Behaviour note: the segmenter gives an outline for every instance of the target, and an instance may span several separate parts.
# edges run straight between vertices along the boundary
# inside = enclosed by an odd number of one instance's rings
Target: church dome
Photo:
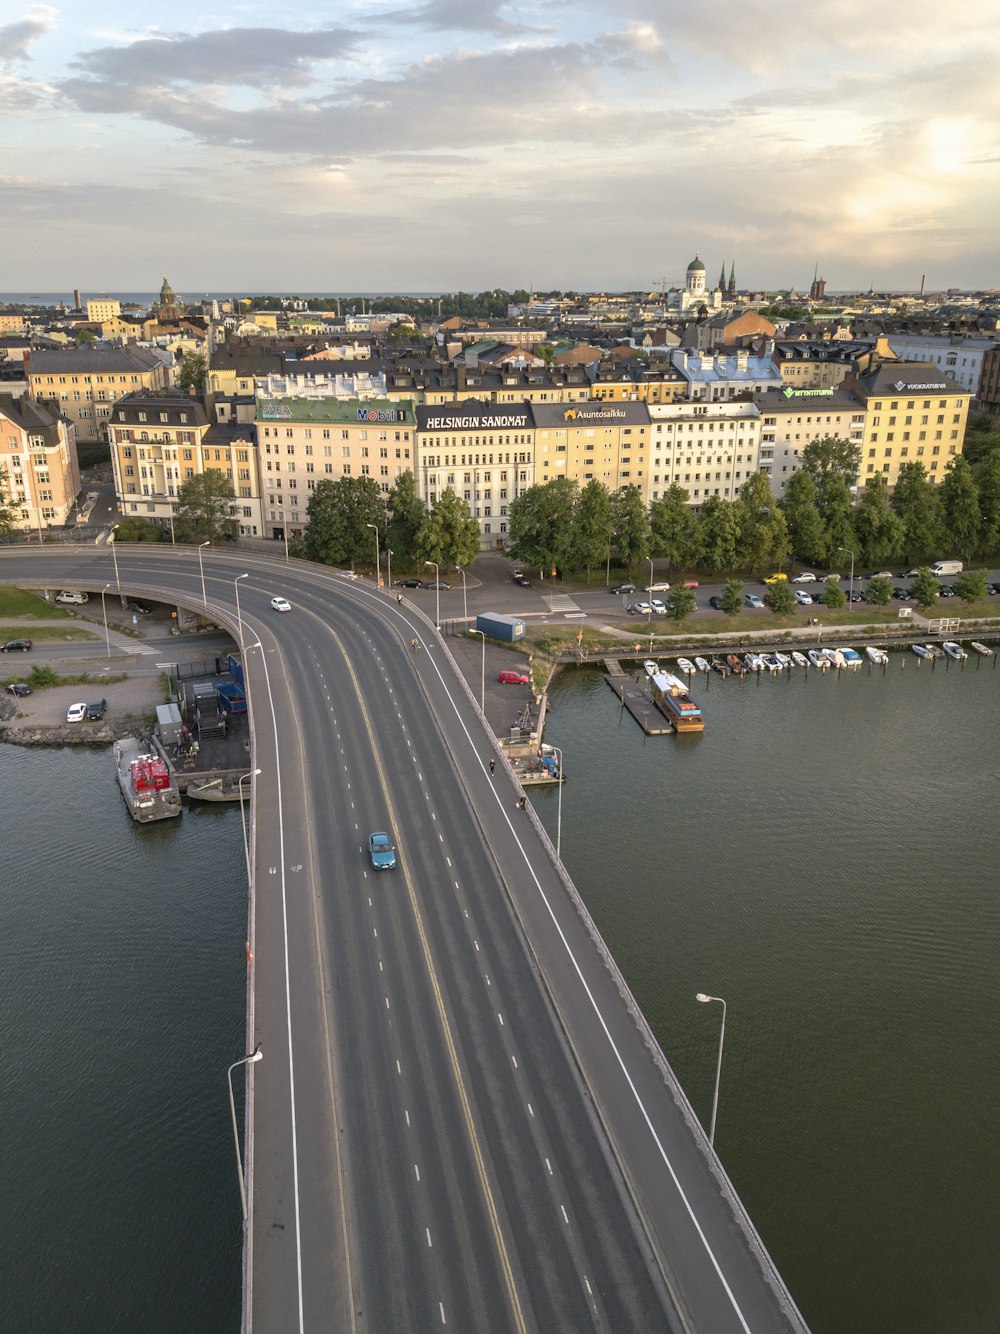
[[[690,262],[687,268],[687,272],[690,273],[697,271],[705,272],[705,265],[696,254],[695,258]]]

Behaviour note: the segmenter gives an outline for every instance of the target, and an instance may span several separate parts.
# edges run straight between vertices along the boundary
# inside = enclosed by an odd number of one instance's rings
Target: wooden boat
[[[711,669],[719,674],[725,679],[730,673],[730,668],[721,658],[716,657],[711,660],[710,665]]]
[[[975,652],[981,656],[993,656],[993,649],[978,641],[971,641],[970,646]]]
[[[694,675],[697,669],[691,661],[685,657],[679,657],[677,660],[677,666],[680,671],[687,675]]]
[[[737,654],[733,653],[726,656],[726,661],[728,666],[733,673],[741,676],[745,674],[747,669],[743,662]]]

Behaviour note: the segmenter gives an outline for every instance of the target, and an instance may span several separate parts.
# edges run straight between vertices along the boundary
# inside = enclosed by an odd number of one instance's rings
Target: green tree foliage
[[[980,463],[992,455],[1000,453],[1000,421],[995,417],[985,413],[969,415],[963,447],[963,456],[973,465]]]
[[[846,477],[842,472],[830,470],[822,475],[817,486],[818,504],[825,528],[827,543],[827,559],[832,563],[839,562],[843,553],[841,548],[857,552],[858,544],[854,526],[855,502]]]
[[[866,591],[866,599],[871,605],[885,606],[889,604],[894,586],[893,582],[886,578],[875,578],[869,581]]]
[[[4,488],[3,477],[0,473],[0,537],[10,537],[15,535],[19,530],[20,514],[19,509],[8,500]]]
[[[949,550],[966,561],[972,558],[980,549],[982,525],[979,490],[973,471],[968,461],[961,455],[956,455],[950,460],[940,488],[940,495]]]
[[[860,446],[840,437],[828,436],[811,442],[802,450],[800,467],[811,475],[819,492],[823,478],[832,473],[841,475],[850,487],[855,481],[859,472],[861,452]]]
[[[561,477],[546,484],[530,487],[510,503],[508,536],[515,556],[547,575],[551,568],[559,568],[567,557],[572,562],[574,539],[574,521],[577,492],[577,484]]]
[[[744,598],[743,587],[739,580],[731,579],[726,582],[721,597],[721,609],[730,619],[735,619],[744,608]]]
[[[903,523],[890,506],[887,486],[883,476],[877,473],[866,484],[853,521],[859,547],[858,558],[862,564],[878,565],[894,559],[901,555],[904,549],[905,531]]]
[[[827,579],[823,595],[823,600],[826,606],[832,610],[838,610],[846,604],[847,596],[837,580]]]
[[[818,508],[816,485],[811,473],[799,469],[789,478],[781,504],[785,517],[791,549],[802,559],[811,564],[819,564],[826,562],[827,544],[826,529]]]
[[[778,616],[786,616],[792,613],[797,605],[794,592],[787,581],[782,580],[772,585],[766,599],[773,613]]]
[[[92,330],[86,329],[78,329],[75,333],[74,337],[77,344],[82,345],[93,343],[97,340],[97,336]]]
[[[120,542],[140,543],[141,542],[154,543],[166,540],[167,535],[161,524],[155,521],[140,517],[127,517],[118,522],[115,539]]]
[[[604,565],[610,552],[612,521],[612,506],[610,493],[602,483],[592,478],[580,493],[575,507],[574,522],[575,529],[574,542],[577,559],[587,570],[587,582],[590,582],[592,568]]]
[[[983,555],[992,556],[1000,553],[1000,449],[991,453],[977,464],[974,470],[979,494],[980,512],[980,549]]]
[[[699,517],[689,504],[689,492],[675,482],[660,498],[650,504],[650,529],[651,553],[654,557],[667,559],[670,569],[675,565],[692,569],[698,562],[701,552]]]
[[[452,488],[448,486],[426,517],[417,537],[417,554],[420,561],[436,561],[443,572],[450,566],[465,567],[472,564],[479,550],[479,525],[471,515],[467,504],[457,496]]]
[[[740,534],[739,513],[734,502],[726,501],[716,496],[711,496],[701,506],[702,565],[711,573],[734,569],[740,562],[741,554],[739,547]]]
[[[670,589],[666,599],[667,616],[679,624],[696,610],[696,598],[693,590],[681,587]]]
[[[940,592],[940,584],[927,566],[920,567],[910,587],[911,596],[917,604],[925,613],[930,611],[939,598]]]
[[[305,535],[305,547],[309,559],[328,564],[371,562],[373,551],[373,536],[367,524],[385,525],[385,512],[378,484],[370,477],[344,477],[335,481],[320,480],[309,500],[308,509],[309,523]]]
[[[738,544],[741,558],[753,571],[760,572],[766,567],[779,566],[789,555],[788,531],[785,516],[774,500],[767,475],[757,471],[741,487],[735,507],[739,531]]]
[[[207,469],[200,474],[182,483],[177,492],[178,505],[174,521],[174,534],[176,542],[194,544],[210,541],[216,544],[237,539],[239,527],[236,517],[235,495],[231,482],[220,469]]]
[[[922,463],[915,461],[901,466],[891,499],[891,507],[904,524],[904,549],[911,561],[934,554],[941,547],[944,537],[943,512],[940,498]]]
[[[952,586],[955,593],[961,600],[969,604],[984,600],[987,596],[987,580],[986,573],[981,570],[969,570],[961,573],[952,580]]]
[[[648,558],[650,547],[650,530],[649,517],[638,487],[630,485],[621,488],[612,494],[613,540],[618,559],[622,566],[631,573],[640,561]]]
[[[418,494],[413,473],[408,470],[399,477],[388,498],[388,508],[391,515],[387,536],[387,543],[392,552],[392,561],[398,570],[411,570],[417,561],[417,538],[426,516],[426,507]]]
[[[185,352],[182,361],[178,377],[178,386],[187,393],[192,391],[200,397],[204,393],[206,373],[206,359],[204,354],[196,352]]]

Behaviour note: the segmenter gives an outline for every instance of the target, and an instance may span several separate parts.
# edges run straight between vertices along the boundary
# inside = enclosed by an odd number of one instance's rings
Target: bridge
[[[244,1328],[254,1334],[450,1330],[469,1332],[694,1331],[710,1334],[806,1331],[802,1320],[555,852],[501,761],[470,693],[433,628],[417,610],[322,568],[212,550],[204,559],[206,610],[243,641],[254,737],[247,1052],[260,1046],[261,1059],[247,1068]],[[201,570],[193,550],[119,546],[116,558],[122,591],[202,607]],[[107,549],[0,552],[4,583],[98,589],[117,580]],[[367,857],[368,833],[389,829],[399,850],[396,870],[376,874]],[[291,599],[291,615],[269,609],[276,593]]]

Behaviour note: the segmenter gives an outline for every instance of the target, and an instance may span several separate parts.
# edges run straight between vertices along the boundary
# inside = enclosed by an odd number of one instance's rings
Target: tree
[[[894,586],[892,580],[885,578],[875,578],[869,581],[866,591],[866,597],[869,604],[880,606],[887,606],[891,598]]]
[[[969,414],[963,446],[963,454],[973,466],[985,460],[992,454],[1000,453],[1000,432],[996,418],[988,414]]]
[[[980,570],[970,570],[960,574],[952,580],[952,586],[955,593],[961,600],[969,604],[984,600],[987,596],[987,580],[985,572]]]
[[[917,604],[925,613],[931,610],[938,599],[940,594],[940,585],[928,567],[924,566],[919,568],[910,589],[911,596]]]
[[[697,603],[695,595],[692,590],[681,587],[671,589],[666,598],[667,614],[670,619],[674,620],[679,624],[695,611]]]
[[[615,548],[620,562],[630,573],[641,560],[648,558],[650,546],[650,530],[648,514],[638,486],[627,485],[612,494],[612,516]]]
[[[178,386],[187,393],[193,390],[196,395],[200,396],[204,393],[206,373],[206,359],[204,354],[196,352],[184,352],[178,377]]]
[[[86,329],[78,329],[75,333],[75,341],[80,345],[93,343],[97,340],[97,336],[92,330]]]
[[[811,442],[801,451],[801,468],[810,474],[819,491],[823,479],[831,474],[840,475],[851,487],[856,481],[860,466],[861,448],[849,440],[834,436],[827,436]]]
[[[578,561],[586,568],[588,585],[593,567],[603,565],[609,556],[612,524],[612,507],[610,493],[603,483],[592,478],[579,494],[574,513],[574,545]]]
[[[792,550],[801,558],[812,565],[826,562],[827,548],[826,530],[818,508],[816,486],[811,473],[800,469],[793,473],[786,485],[784,497],[781,504],[788,529],[789,542]]]
[[[323,480],[318,483],[308,503],[309,524],[305,534],[305,547],[308,558],[327,564],[350,562],[352,568],[357,561],[371,561],[373,538],[367,524],[384,525],[385,513],[378,484],[373,478],[365,476],[353,477],[349,476],[333,481]]]
[[[732,619],[739,615],[744,606],[744,597],[742,584],[736,579],[731,579],[726,582],[720,599],[722,610],[726,616]]]
[[[460,568],[472,564],[479,550],[479,524],[471,515],[467,504],[457,496],[453,488],[448,487],[428,514],[417,536],[417,554],[420,561],[434,560],[442,569],[450,565]]]
[[[830,562],[837,563],[841,549],[857,552],[857,536],[854,528],[855,502],[847,480],[842,472],[829,471],[822,476],[817,489],[818,505],[825,527],[827,543],[827,557]]]
[[[544,484],[530,487],[511,502],[509,514],[509,536],[513,553],[520,559],[546,573],[553,568],[558,568],[563,557],[572,551],[577,484],[563,477]]]
[[[794,593],[787,581],[781,580],[772,585],[766,599],[773,613],[778,616],[790,615],[797,605]]]
[[[837,580],[827,579],[822,600],[830,610],[838,610],[846,604],[847,597]]]
[[[733,502],[726,501],[716,496],[711,496],[701,506],[702,548],[702,563],[710,573],[733,569],[737,564],[739,559],[739,515]]]
[[[736,512],[739,529],[738,548],[743,562],[756,572],[781,564],[789,554],[788,532],[784,514],[774,500],[767,475],[758,471],[751,475],[741,487],[736,505]]]
[[[239,526],[236,519],[235,492],[227,476],[219,469],[210,468],[181,484],[177,493],[178,505],[174,521],[174,535],[177,542],[197,545],[205,541],[218,542],[235,540],[238,535]]]
[[[660,499],[654,500],[650,506],[650,528],[651,554],[655,557],[667,559],[669,568],[675,564],[690,569],[697,563],[700,552],[700,526],[698,516],[689,505],[689,493],[680,485],[672,484]]]
[[[0,473],[0,537],[10,537],[19,532],[20,515],[18,510],[6,497],[3,484],[3,477]]]
[[[156,521],[137,516],[125,518],[118,523],[115,537],[117,541],[134,543],[149,542],[160,542],[165,540],[166,534],[161,524]]]
[[[1000,552],[1000,449],[986,456],[974,469],[979,492],[980,512],[980,549],[982,554],[990,556]]]
[[[860,504],[855,512],[854,525],[858,543],[860,561],[864,564],[879,565],[898,557],[903,551],[905,532],[903,523],[890,507],[886,482],[882,474],[876,474],[868,482],[863,491]]]
[[[905,531],[904,548],[911,562],[933,553],[941,546],[943,538],[943,518],[940,498],[922,463],[916,461],[901,465],[891,500],[892,509],[903,522]]]
[[[979,551],[982,525],[979,490],[971,467],[966,459],[959,453],[950,460],[940,487],[940,495],[949,550],[965,560],[969,560]]]
[[[391,517],[386,536],[386,541],[393,554],[398,569],[412,569],[417,559],[417,539],[426,515],[426,507],[418,495],[413,473],[407,469],[397,480],[388,497],[388,509]]]

